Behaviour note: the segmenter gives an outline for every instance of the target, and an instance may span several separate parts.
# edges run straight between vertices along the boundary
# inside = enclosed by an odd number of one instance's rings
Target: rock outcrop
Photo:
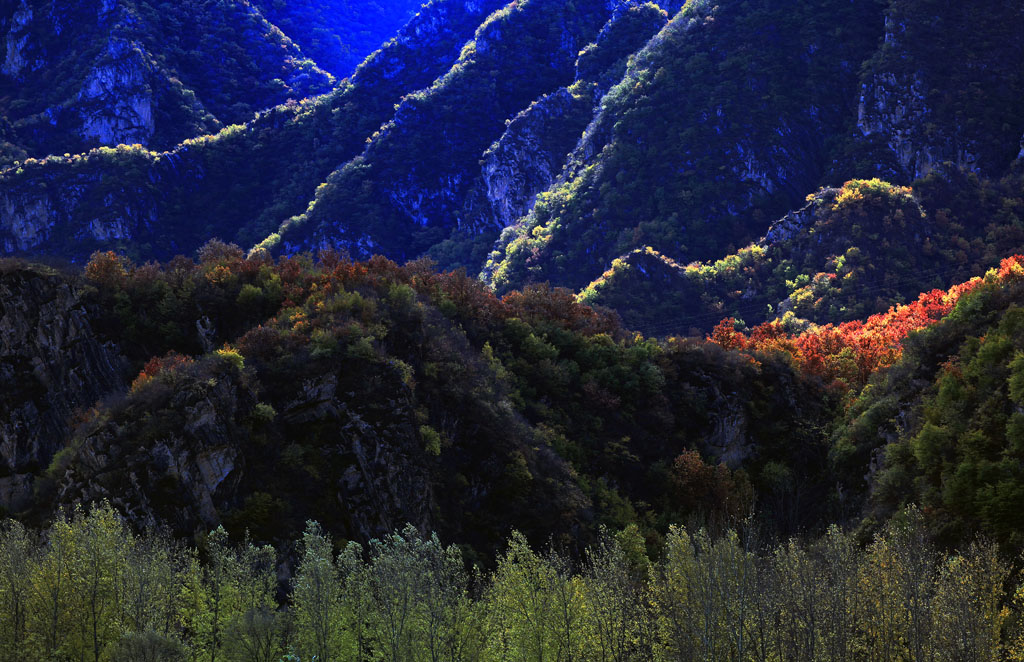
[[[81,152],[98,145],[140,144],[166,150],[183,140],[219,130],[222,126],[250,119],[255,112],[292,99],[302,99],[331,91],[334,83],[332,76],[318,68],[250,3],[156,3],[113,0],[86,0],[74,3],[46,3],[39,0],[21,0],[11,15],[0,10],[0,113],[17,126],[21,145],[34,157]]]
[[[64,505],[109,500],[138,527],[168,525],[177,535],[192,536],[222,524],[242,521],[251,526],[253,495],[264,494],[280,468],[267,463],[264,446],[317,436],[315,467],[325,493],[310,495],[297,485],[290,485],[296,511],[307,514],[311,503],[321,503],[327,511],[317,515],[324,523],[350,539],[368,540],[410,522],[429,529],[433,499],[423,448],[411,423],[413,416],[407,392],[388,375],[380,375],[379,387],[367,384],[367,393],[342,391],[353,386],[333,371],[314,375],[293,386],[273,384],[273,405],[260,402],[256,377],[213,355],[178,369],[171,383],[157,379],[135,385],[124,400],[80,426],[70,445],[73,451],[51,470],[58,483],[57,502]]]
[[[1014,157],[1013,141],[1024,127],[1024,112],[1015,101],[1024,89],[1024,46],[1018,36],[1024,27],[1024,13],[1019,4],[996,0],[967,4],[934,5],[903,0],[896,0],[886,14],[884,44],[867,63],[860,97],[857,125],[865,144],[880,143],[884,150],[874,165],[881,176],[908,181],[925,176],[946,162],[964,171],[990,174],[1001,173]]]
[[[550,188],[561,174],[581,136],[593,118],[601,98],[613,84],[620,80],[626,68],[626,59],[659,31],[667,21],[666,13],[653,5],[624,2],[616,4],[612,16],[589,46],[582,50],[576,62],[576,77],[573,84],[539,98],[510,121],[503,136],[483,154],[480,177],[466,197],[463,213],[459,218],[459,231],[478,232],[485,229],[501,231],[527,214],[532,207],[538,194]]]
[[[291,251],[331,244],[347,249],[353,256],[368,257],[366,246],[400,260],[420,255],[440,238],[460,229],[486,227],[490,224],[458,218],[479,174],[481,155],[503,135],[507,123],[532,102],[573,82],[578,51],[593,40],[611,14],[604,0],[587,0],[571,4],[549,0],[512,4],[486,18],[451,69],[428,88],[404,98],[392,117],[370,141],[364,154],[335,171],[300,222],[285,226],[284,240]]]
[[[81,291],[66,279],[38,267],[24,267],[15,262],[2,262],[0,268],[0,429],[0,507],[14,512],[27,505],[35,475],[44,471],[68,437],[75,417],[82,415],[98,401],[125,388],[125,364],[116,347],[101,340],[92,326],[87,304]]]
[[[33,19],[33,9],[27,4],[27,0],[21,0],[11,19],[9,26],[6,26],[6,37],[4,41],[5,49],[5,56],[0,72],[7,76],[14,77],[19,77],[25,69],[31,66],[24,51],[29,39],[28,31]]]
[[[82,136],[87,139],[93,139],[102,145],[133,144],[147,145],[155,132],[154,107],[150,74],[141,49],[137,44],[114,38],[108,42],[106,51],[86,78],[79,96],[82,118]]]
[[[162,152],[123,146],[99,149],[81,156],[34,159],[0,172],[0,249],[6,253],[32,251],[84,262],[96,248],[134,248],[147,257],[168,259],[177,254],[190,254],[213,236],[251,246],[266,237],[266,229],[305,209],[316,189],[338,164],[352,159],[366,147],[366,138],[394,113],[394,106],[403,96],[430,84],[457,59],[461,47],[491,10],[501,7],[501,0],[482,2],[435,2],[416,16],[398,36],[365,62],[345,85],[312,103],[275,106],[242,126]],[[148,130],[147,111],[155,118],[158,134],[165,107],[157,95],[147,107],[147,93],[133,86],[141,70],[129,61],[126,70],[102,67],[102,78],[125,82],[120,89],[129,91],[116,117],[97,105],[94,129],[109,136],[121,131],[130,140]],[[0,99],[4,82],[0,76]]]
[[[41,177],[25,182],[19,187],[5,190],[0,184],[0,249],[6,254],[24,254],[48,246],[59,246],[58,252],[70,259],[86,260],[91,252],[102,245],[144,237],[155,226],[157,203],[145,179],[135,185],[126,181],[119,182],[103,176],[102,170],[93,173],[81,169],[73,173],[62,173],[51,170]],[[151,177],[159,177],[160,170],[146,163],[145,167]],[[87,207],[92,210],[85,219],[78,215]]]
[[[483,154],[480,180],[467,197],[464,212],[459,221],[459,229],[478,232],[483,229],[503,230],[528,212],[538,194],[551,186],[561,171],[567,155],[576,143],[578,136],[589,120],[591,108],[590,100],[574,96],[566,87],[544,96],[514,118],[502,138]]]

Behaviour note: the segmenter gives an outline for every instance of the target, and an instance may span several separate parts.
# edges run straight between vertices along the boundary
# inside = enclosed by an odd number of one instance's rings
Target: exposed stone
[[[125,367],[116,348],[101,342],[92,329],[86,307],[79,293],[62,278],[29,268],[0,264],[0,472],[20,475],[44,470],[68,436],[75,413],[86,409],[105,396],[124,388]],[[14,477],[0,484],[0,506],[15,511],[21,506],[26,479]]]
[[[734,402],[723,402],[721,409],[714,419],[714,431],[705,441],[707,449],[718,461],[734,469],[743,466],[744,462],[752,455],[753,445],[747,433],[748,417],[743,407]]]
[[[28,192],[24,194],[12,193],[0,194],[0,228],[3,232],[0,236],[4,253],[24,252],[38,246],[47,240],[54,223],[49,199],[45,194]]]
[[[5,75],[12,77],[18,77],[29,64],[25,54],[25,49],[29,39],[28,31],[33,18],[33,11],[28,5],[26,0],[22,0],[19,6],[14,12],[12,23],[7,33],[5,41],[6,51],[6,56],[0,71]]]
[[[891,152],[907,180],[925,176],[940,163],[950,161],[962,170],[979,171],[976,149],[947,132],[934,128],[933,114],[926,97],[926,86],[919,72],[906,73],[881,70],[874,72],[862,86],[858,107],[858,128],[864,137],[878,136]],[[885,49],[898,49],[905,27],[887,17],[885,24]]]
[[[781,218],[773,222],[765,236],[758,242],[760,246],[768,248],[774,245],[790,242],[805,234],[816,222],[817,218],[814,210],[817,205],[831,203],[838,193],[840,189],[830,188],[820,192],[801,209],[789,212]]]
[[[589,101],[576,99],[565,87],[538,100],[512,120],[502,138],[484,154],[481,177],[475,188],[467,197],[466,209],[459,220],[460,229],[480,230],[486,228],[502,229],[510,225],[528,212],[538,194],[551,186],[560,172],[567,155],[577,141],[577,137],[590,119]]]
[[[83,137],[94,138],[104,145],[127,144],[146,144],[155,131],[152,94],[148,84],[148,69],[141,50],[137,45],[113,37],[108,43],[105,53],[87,77],[79,97],[82,103]]]

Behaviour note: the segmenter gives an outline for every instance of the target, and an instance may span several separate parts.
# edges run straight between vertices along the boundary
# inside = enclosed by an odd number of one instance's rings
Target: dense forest
[[[12,0],[0,9],[0,659],[80,662],[385,660],[978,662],[1024,660],[1024,106],[1024,10],[1016,0],[571,0],[296,0]]]

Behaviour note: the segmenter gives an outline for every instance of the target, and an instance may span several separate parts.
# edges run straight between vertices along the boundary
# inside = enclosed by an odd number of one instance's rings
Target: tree
[[[559,580],[558,573],[546,559],[536,554],[521,533],[513,531],[505,554],[500,557],[486,595],[489,623],[488,654],[497,659],[544,662],[555,659],[553,651],[557,646],[558,633],[555,627],[557,606],[553,588]]]
[[[0,530],[0,660],[11,662],[24,659],[29,632],[28,627],[29,605],[32,588],[32,570],[39,560],[39,546],[37,538],[18,522],[6,522]]]
[[[652,606],[648,580],[650,565],[642,549],[643,542],[634,524],[619,536],[626,544],[605,532],[597,545],[587,550],[585,572],[583,576],[582,589],[584,600],[583,610],[587,621],[589,659],[605,662],[626,662],[652,659],[653,654]],[[631,558],[625,545],[640,549],[640,553]]]
[[[309,521],[302,538],[299,565],[292,583],[292,603],[294,611],[298,649],[301,659],[316,659],[323,662],[332,662],[340,657],[341,645],[338,639],[342,634],[342,579],[333,558],[332,544],[317,523]]]

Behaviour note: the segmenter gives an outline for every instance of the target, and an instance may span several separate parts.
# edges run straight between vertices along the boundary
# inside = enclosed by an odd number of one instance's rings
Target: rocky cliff
[[[612,17],[601,30],[593,42],[581,51],[576,63],[576,76],[573,84],[541,97],[509,121],[505,133],[482,155],[480,175],[465,198],[455,235],[501,232],[529,212],[538,194],[550,188],[561,173],[588,124],[592,121],[600,99],[612,85],[620,80],[626,68],[626,59],[662,28],[667,20],[667,13],[657,5],[621,3],[616,6]]]
[[[21,0],[0,16],[0,42],[6,47],[0,67],[0,91],[4,92],[0,112],[14,124],[19,142],[33,157],[79,151],[95,145],[142,144],[165,150],[182,141],[252,117],[254,112],[289,99],[300,99],[330,91],[334,79],[309,61],[293,43],[248,3],[154,3],[143,0],[93,0],[55,5],[34,0]]]
[[[403,259],[419,255],[448,235],[479,170],[480,155],[504,132],[506,122],[536,99],[572,82],[578,50],[592,41],[611,15],[606,2],[593,0],[571,4],[549,0],[534,0],[507,5],[482,23],[450,71],[425,90],[405,98],[393,116],[370,141],[364,154],[333,173],[304,216],[281,227],[285,250],[295,251],[332,243],[361,258],[377,252]]]
[[[1011,100],[1024,91],[1024,47],[1017,37],[1024,28],[1024,10],[1016,3],[994,0],[966,5],[922,1],[896,0],[890,4],[885,20],[884,44],[866,65],[858,112],[858,127],[868,154],[873,143],[882,147],[874,156],[878,173],[894,180],[910,181],[924,176],[947,161],[960,169],[992,175],[1003,172],[1015,157],[1014,140],[1024,127],[1024,111]]]
[[[68,437],[77,417],[82,417],[101,400],[125,389],[126,366],[116,346],[101,339],[93,328],[89,305],[79,285],[42,267],[30,267],[11,261],[0,263],[0,391],[0,474],[0,506],[9,512],[21,510],[29,504],[35,479],[47,468]]]
[[[826,170],[828,135],[840,135],[853,128],[858,79],[857,64],[871,54],[882,28],[882,15],[872,3],[838,3],[822,16],[817,7],[799,5],[782,10],[767,2],[718,4],[691,2],[635,57],[623,81],[610,91],[571,162],[566,180],[557,182],[513,231],[504,236],[486,269],[498,289],[513,288],[534,280],[548,280],[578,289],[602,272],[614,258],[644,243],[681,262],[720,255],[725,247],[766,231],[765,213],[779,214],[796,205],[818,182]],[[841,24],[851,32],[840,42],[827,37],[824,24]]]

